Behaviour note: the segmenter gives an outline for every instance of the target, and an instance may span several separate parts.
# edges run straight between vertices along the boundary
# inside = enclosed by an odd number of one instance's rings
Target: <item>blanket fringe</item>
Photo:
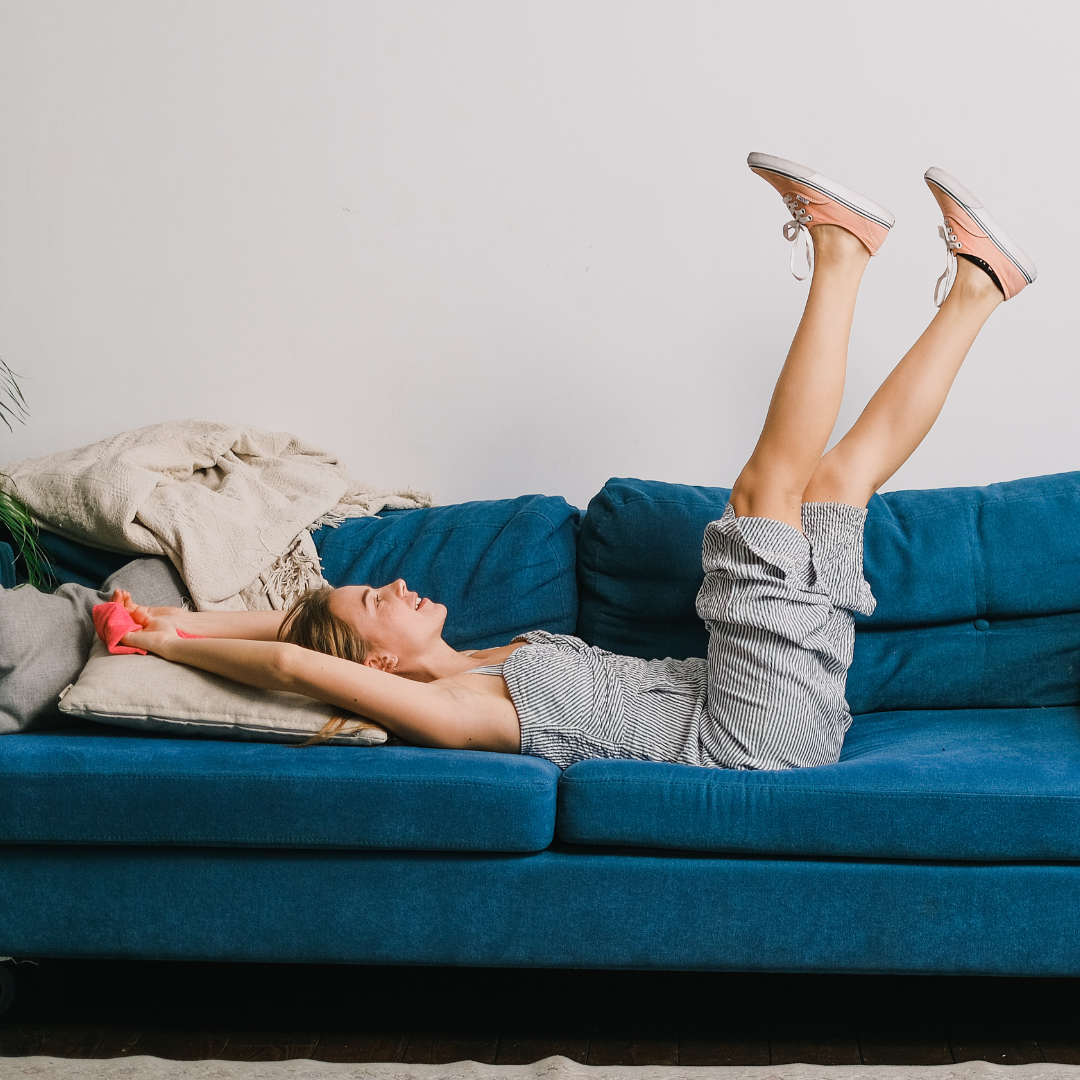
[[[289,610],[305,592],[324,587],[326,583],[322,575],[319,558],[309,533],[304,531],[261,576],[262,590],[274,610]]]
[[[258,590],[274,610],[289,610],[306,592],[326,586],[320,561],[311,533],[325,526],[336,528],[350,518],[373,516],[386,509],[412,509],[432,506],[433,501],[430,493],[407,488],[396,491],[373,489],[355,484],[333,509],[317,518],[275,561],[259,578]]]
[[[433,506],[432,495],[428,492],[406,488],[395,491],[368,488],[362,485],[357,485],[345,494],[334,508],[321,516],[309,526],[309,531],[315,531],[325,526],[337,528],[345,521],[352,518],[374,516],[383,510],[413,509]]]

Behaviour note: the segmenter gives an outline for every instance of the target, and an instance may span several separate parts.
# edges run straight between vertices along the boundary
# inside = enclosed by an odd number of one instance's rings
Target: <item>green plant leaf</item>
[[[7,427],[9,431],[13,431],[12,420],[24,424],[29,415],[28,407],[18,382],[18,377],[2,359],[0,359],[0,419]]]
[[[39,544],[37,527],[27,507],[17,498],[0,488],[0,522],[10,534],[25,564],[30,582],[35,587],[44,590],[51,589],[56,583],[51,570],[51,565],[46,553]],[[4,473],[0,476],[14,484]]]
[[[9,532],[26,567],[30,582],[34,586],[43,590],[52,588],[56,584],[47,555],[39,544],[37,527],[27,507],[14,495],[0,488],[0,522]],[[24,423],[30,414],[18,381],[19,376],[0,358],[0,420],[13,432],[12,421]],[[0,479],[7,479],[13,487],[15,481],[0,472]]]

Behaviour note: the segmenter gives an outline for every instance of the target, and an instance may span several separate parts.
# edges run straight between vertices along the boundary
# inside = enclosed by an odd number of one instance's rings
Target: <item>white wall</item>
[[[933,313],[932,286],[945,261],[936,206],[920,178],[926,165],[942,165],[975,191],[1039,264],[1039,283],[1000,311],[975,349],[937,428],[892,487],[973,484],[1080,467],[1075,419],[1078,395],[1076,183],[1080,5],[1048,2],[684,2],[680,0],[291,0],[0,0],[0,355],[24,375],[32,423],[0,441],[0,461],[47,453],[163,419],[202,414],[295,431],[333,446],[361,479],[431,488],[440,503],[541,491],[584,505],[610,474],[709,484],[730,483],[752,446],[806,290],[788,275],[781,200],[743,164],[750,149],[799,159],[890,206],[899,222],[867,276],[857,317],[844,425]]]

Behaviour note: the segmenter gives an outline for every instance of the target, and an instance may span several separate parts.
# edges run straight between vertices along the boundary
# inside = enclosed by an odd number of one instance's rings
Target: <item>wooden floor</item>
[[[946,1064],[979,1058],[1003,1065],[1035,1062],[1080,1063],[1080,980],[555,971],[76,961],[47,960],[14,968],[18,988],[13,1006],[0,1020],[0,1054],[105,1057],[146,1054],[175,1059],[271,1060],[302,1057],[341,1062],[396,1061],[439,1064],[468,1058],[487,1063],[522,1064],[558,1053],[587,1064]]]

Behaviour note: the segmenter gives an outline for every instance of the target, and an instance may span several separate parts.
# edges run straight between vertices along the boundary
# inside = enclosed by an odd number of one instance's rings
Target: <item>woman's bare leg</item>
[[[986,273],[965,259],[959,259],[955,284],[933,321],[880,387],[848,434],[823,457],[804,493],[805,502],[841,502],[862,507],[913,453],[936,421],[955,378],[979,331],[1004,297]]]
[[[858,289],[871,253],[853,234],[838,226],[823,224],[812,228],[816,262],[805,310],[775,388],[764,426],[754,451],[734,485],[730,501],[737,516],[769,517],[801,529],[801,506],[807,485],[822,461],[821,456],[832,433],[843,397],[850,330]]]

